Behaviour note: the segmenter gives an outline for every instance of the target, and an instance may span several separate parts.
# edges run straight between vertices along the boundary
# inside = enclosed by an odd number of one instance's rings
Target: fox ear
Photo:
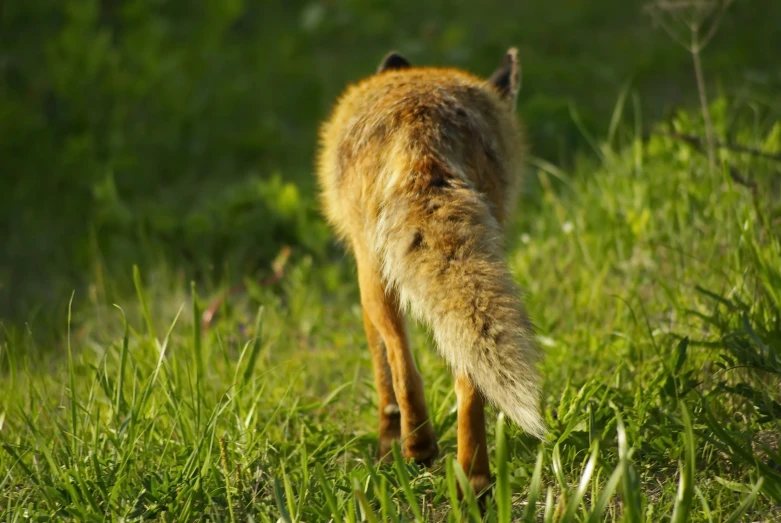
[[[517,48],[513,47],[508,49],[500,66],[491,76],[488,81],[494,86],[502,97],[509,102],[514,109],[516,103],[517,95],[520,89],[520,67]]]
[[[378,74],[388,70],[393,70],[409,68],[411,65],[409,61],[396,51],[391,51],[384,57],[377,70]]]

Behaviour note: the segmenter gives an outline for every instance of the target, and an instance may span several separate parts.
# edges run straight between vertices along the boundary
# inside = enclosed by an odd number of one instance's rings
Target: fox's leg
[[[363,316],[364,327],[372,359],[375,382],[379,398],[379,459],[383,461],[392,461],[391,449],[393,440],[399,440],[401,433],[401,415],[393,387],[392,374],[388,361],[386,348],[382,337],[369,316],[368,312],[364,307]]]
[[[404,456],[408,459],[414,459],[417,463],[428,464],[439,454],[435,434],[426,407],[422,378],[415,364],[408,342],[404,318],[400,310],[398,297],[395,291],[386,288],[378,269],[369,262],[363,251],[356,250],[356,254],[362,306],[365,314],[379,333],[385,345],[388,363],[391,371],[393,387],[400,414],[400,425]],[[375,356],[375,366],[379,358]]]
[[[456,376],[455,385],[458,405],[457,424],[458,431],[457,438],[457,460],[469,478],[476,495],[480,493],[491,483],[487,448],[484,407],[484,401],[480,393],[476,389],[467,375],[461,374]]]

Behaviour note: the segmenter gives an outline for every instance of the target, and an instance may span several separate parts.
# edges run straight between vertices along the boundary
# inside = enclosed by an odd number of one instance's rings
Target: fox
[[[517,47],[508,49],[495,72],[486,79],[453,67],[413,66],[399,51],[388,52],[375,72],[345,89],[320,129],[316,168],[320,199],[326,220],[355,259],[364,329],[371,355],[379,409],[379,460],[390,461],[393,442],[399,440],[404,458],[429,467],[439,455],[439,448],[424,396],[424,384],[407,338],[406,321],[407,312],[430,328],[438,351],[453,372],[457,404],[457,459],[476,494],[482,494],[492,485],[486,438],[485,406],[489,402],[525,431],[541,439],[546,431],[540,412],[541,379],[536,368],[541,356],[534,329],[505,258],[505,225],[514,211],[527,152],[524,129],[515,114],[520,83],[520,68]]]

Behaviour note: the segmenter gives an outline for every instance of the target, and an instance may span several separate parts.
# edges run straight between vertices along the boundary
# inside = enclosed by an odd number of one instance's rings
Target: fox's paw
[[[479,506],[484,512],[485,508],[485,505],[488,495],[491,491],[490,487],[492,483],[492,479],[489,475],[483,474],[477,474],[469,477],[469,481],[473,494],[477,500]],[[457,484],[458,498],[460,500],[464,500],[464,495],[460,483]]]
[[[417,463],[428,468],[439,455],[439,449],[434,431],[430,424],[427,424],[414,433],[409,435],[404,441],[404,450],[403,455],[408,460],[413,460]]]
[[[477,474],[479,475],[474,475],[469,478],[469,481],[475,495],[479,499],[483,499],[490,491],[489,487],[492,483],[492,480],[490,476],[485,474]]]
[[[416,463],[428,468],[439,455],[439,448],[436,441],[427,441],[417,440],[414,445],[407,444],[403,445],[403,450],[402,454],[407,461],[413,460]],[[382,463],[393,463],[394,460],[392,450],[394,442],[399,440],[398,436],[381,435],[379,440],[378,451],[378,461]]]

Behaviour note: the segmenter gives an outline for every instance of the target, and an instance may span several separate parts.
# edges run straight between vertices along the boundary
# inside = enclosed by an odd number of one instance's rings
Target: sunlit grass
[[[705,158],[669,138],[655,136],[644,142],[612,125],[608,140],[596,144],[601,158],[566,172],[539,160],[530,171],[530,187],[511,232],[509,262],[523,286],[546,353],[544,415],[551,432],[541,444],[491,412],[489,432],[496,483],[483,515],[473,496],[458,503],[458,486],[467,480],[455,459],[455,397],[450,376],[423,329],[413,325],[412,335],[443,457],[428,471],[402,461],[397,447],[392,465],[376,465],[376,405],[368,350],[363,336],[354,269],[348,259],[294,258],[282,282],[271,287],[249,286],[247,294],[228,301],[213,328],[202,334],[198,325],[204,302],[189,283],[174,275],[133,273],[136,296],[126,296],[118,307],[76,294],[71,316],[61,318],[64,359],[41,360],[39,350],[24,332],[8,330],[0,352],[0,520],[35,520],[286,521],[561,521],[778,521],[781,502],[780,438],[781,251],[778,198],[771,180],[778,166],[725,151],[721,159],[735,168],[750,171],[759,188],[756,195],[730,178],[728,167],[710,176]],[[781,148],[778,130],[767,129],[752,138],[766,148]],[[681,114],[672,125],[692,128],[695,118]]]

